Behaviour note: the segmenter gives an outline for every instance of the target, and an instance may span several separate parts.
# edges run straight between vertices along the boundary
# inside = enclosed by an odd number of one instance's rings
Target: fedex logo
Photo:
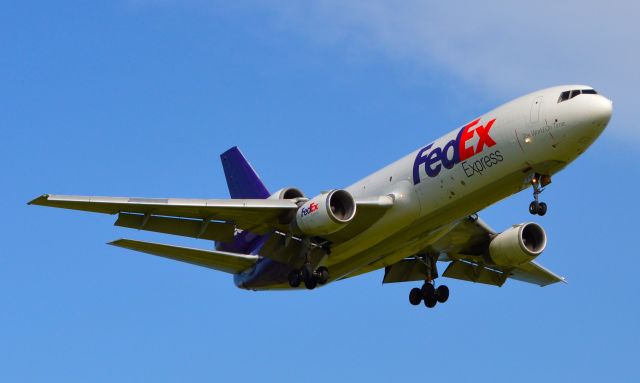
[[[480,117],[461,128],[457,135],[456,139],[450,141],[442,147],[437,147],[433,148],[433,143],[426,146],[419,151],[414,162],[413,171],[413,181],[416,186],[420,181],[420,169],[423,164],[427,176],[431,177],[435,177],[439,174],[443,167],[450,170],[456,164],[464,161],[482,152],[485,147],[490,148],[497,144],[489,134],[495,119],[491,120],[484,125],[479,125]],[[486,156],[492,161],[499,162],[495,153],[493,157]],[[478,137],[476,145],[470,142],[476,135]],[[465,171],[468,177],[471,176]],[[503,156],[500,156],[500,162]]]
[[[318,210],[318,204],[314,202],[312,202],[309,206],[308,208],[304,207],[301,210],[301,214],[303,217],[315,212]]]

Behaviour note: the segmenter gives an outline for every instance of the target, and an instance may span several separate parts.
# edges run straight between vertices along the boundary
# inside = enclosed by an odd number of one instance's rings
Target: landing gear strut
[[[546,203],[539,201],[539,196],[547,185],[551,183],[551,178],[547,175],[541,175],[536,172],[531,181],[534,191],[533,190],[534,201],[530,202],[529,209],[530,214],[544,216],[547,211],[547,207]]]
[[[436,265],[437,256],[425,256],[416,258],[420,260],[425,264],[427,271],[427,277],[421,288],[414,288],[410,290],[409,296],[409,300],[412,305],[419,305],[422,301],[426,307],[431,308],[435,307],[438,302],[443,303],[447,301],[449,296],[449,290],[447,286],[441,285],[436,288],[434,284],[434,281],[438,276]]]

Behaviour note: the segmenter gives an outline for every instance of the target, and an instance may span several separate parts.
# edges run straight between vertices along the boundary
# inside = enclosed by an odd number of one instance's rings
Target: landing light
[[[525,143],[529,144],[530,143],[533,141],[532,138],[533,137],[527,136],[525,139]]]

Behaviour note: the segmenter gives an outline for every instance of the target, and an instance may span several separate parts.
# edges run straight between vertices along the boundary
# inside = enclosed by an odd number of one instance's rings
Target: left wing
[[[452,261],[442,275],[446,277],[480,283],[501,286],[510,278],[542,286],[565,281],[565,279],[533,261],[522,264],[515,267],[502,267],[486,263],[484,257],[488,250],[489,242],[497,233],[475,215],[459,221],[450,232],[428,247],[425,252],[440,255],[439,261]],[[386,268],[383,283],[424,280],[426,276],[426,266],[418,259],[408,258]]]
[[[50,195],[45,194],[33,200],[29,204],[109,214],[128,213],[134,213],[146,216],[147,221],[152,216],[178,217],[210,221],[222,221],[233,222],[237,228],[260,234],[263,234],[271,230],[283,227],[283,220],[298,209],[295,200],[281,199],[207,199],[154,198],[107,197],[85,196]]]
[[[227,241],[233,238],[234,229],[244,230],[257,234],[263,234],[276,230],[286,233],[290,231],[289,224],[299,207],[299,202],[307,199],[200,199],[113,197],[58,195],[45,194],[29,202],[29,204],[109,214],[119,214],[115,225],[119,226],[212,240]],[[365,230],[383,216],[393,204],[393,199],[389,195],[356,200],[357,209],[356,217],[342,230],[325,238],[333,242],[345,241]]]

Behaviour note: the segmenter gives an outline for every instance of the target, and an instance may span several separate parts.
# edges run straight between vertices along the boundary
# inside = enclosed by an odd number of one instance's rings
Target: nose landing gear
[[[531,181],[533,188],[533,193],[534,201],[530,202],[529,209],[530,214],[544,216],[547,211],[547,204],[539,201],[539,195],[544,191],[544,187],[551,183],[551,177],[547,175],[541,175],[536,172]]]

